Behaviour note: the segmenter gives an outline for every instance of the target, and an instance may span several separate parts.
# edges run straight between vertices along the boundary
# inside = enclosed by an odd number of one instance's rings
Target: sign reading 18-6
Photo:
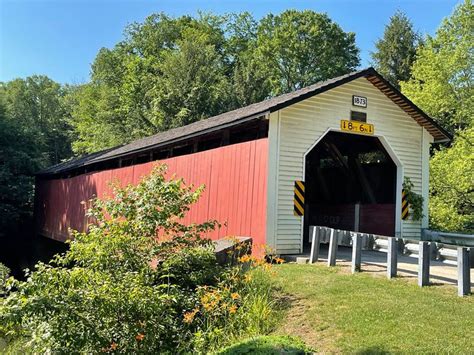
[[[353,95],[352,98],[352,102],[353,106],[363,107],[366,108],[367,106],[367,98],[362,96]]]
[[[373,135],[374,133],[374,125],[362,122],[345,120],[341,120],[340,126],[342,131],[347,131],[357,133]]]

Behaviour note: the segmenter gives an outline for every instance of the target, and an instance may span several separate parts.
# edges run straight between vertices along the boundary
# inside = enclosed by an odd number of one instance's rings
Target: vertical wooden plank
[[[471,293],[470,267],[469,256],[469,249],[465,247],[457,247],[457,259],[458,281],[458,295],[462,297]]]
[[[251,167],[252,173],[250,176],[250,194],[249,198],[250,206],[250,213],[249,220],[250,230],[250,234],[252,238],[256,238],[259,232],[258,229],[258,224],[257,217],[259,213],[259,205],[258,176],[259,172],[258,167],[258,161],[259,159],[256,142],[253,142],[252,147],[252,158]]]
[[[256,250],[259,249],[262,244],[266,244],[265,236],[266,224],[266,173],[266,162],[268,151],[265,144],[266,139],[260,139],[262,140],[253,141],[255,155],[254,162],[252,192],[253,197],[251,202],[252,206],[252,214],[251,218],[253,242]]]
[[[223,180],[220,185],[224,192],[220,194],[219,203],[219,214],[220,218],[219,221],[222,225],[220,233],[220,237],[228,236],[228,223],[230,216],[231,205],[227,201],[232,195],[233,190],[228,186],[231,186],[232,176],[232,167],[230,163],[231,161],[232,147],[225,147],[225,159],[223,163],[222,168],[224,173]]]
[[[233,200],[230,200],[234,202],[228,205],[229,211],[227,222],[228,223],[227,227],[227,231],[228,235],[232,235],[234,233],[236,221],[236,215],[237,203],[235,203],[238,198],[238,173],[235,165],[236,157],[235,159],[236,152],[235,145],[231,145],[230,164],[230,168],[229,197]]]
[[[258,200],[255,195],[255,190],[254,192],[256,177],[256,142],[252,141],[250,145],[250,155],[249,164],[248,181],[247,210],[246,227],[246,232],[255,239],[257,237],[256,232],[253,227],[253,216],[257,214]]]
[[[210,184],[209,197],[209,202],[207,208],[207,220],[218,220],[218,208],[217,203],[220,190],[220,184],[222,171],[220,170],[222,154],[212,154],[210,157],[211,170],[209,173]],[[219,231],[217,227],[210,234],[211,239],[218,239],[219,235]]]
[[[418,277],[418,284],[420,287],[429,285],[430,271],[430,243],[422,240],[419,244],[419,254]]]
[[[387,255],[387,278],[391,279],[397,276],[397,267],[398,245],[397,240],[394,236],[393,238],[388,238]]]
[[[244,144],[240,146],[239,170],[241,177],[241,182],[239,194],[239,215],[240,219],[239,228],[240,234],[245,236],[249,234],[248,227],[248,220],[247,218],[249,209],[248,203],[250,199],[249,196],[249,185],[250,155],[251,141],[250,144]]]
[[[255,176],[258,180],[258,212],[255,217],[258,221],[259,228],[258,237],[262,244],[266,244],[268,243],[266,239],[267,235],[266,233],[267,223],[267,209],[268,197],[267,193],[268,175],[269,143],[268,138],[264,138],[256,141],[256,150],[258,153],[258,175]]]

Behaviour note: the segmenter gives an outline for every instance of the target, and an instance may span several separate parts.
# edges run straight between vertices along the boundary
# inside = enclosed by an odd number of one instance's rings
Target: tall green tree
[[[173,18],[163,14],[150,15],[143,23],[136,23],[127,27],[124,39],[113,48],[100,50],[92,66],[91,82],[81,87],[74,93],[77,97],[70,100],[78,104],[73,111],[73,124],[78,137],[73,146],[76,153],[91,152],[186,124],[259,101],[274,95],[293,90],[318,81],[349,72],[359,64],[358,53],[352,33],[346,33],[326,16],[309,11],[289,11],[277,16],[270,15],[258,22],[248,13],[225,15],[200,14],[196,17],[185,16]]]
[[[269,97],[271,92],[270,82],[266,71],[259,58],[255,55],[257,48],[257,34],[259,23],[247,12],[237,14],[231,14],[226,24],[226,58],[229,64],[228,67],[231,85],[231,93],[232,107],[235,108],[246,106],[253,103],[261,101]]]
[[[225,69],[221,57],[209,38],[207,34],[194,31],[189,31],[182,40],[177,41],[177,50],[165,54],[159,67],[162,74],[157,80],[152,104],[160,123],[159,130],[165,130],[171,127],[179,127],[219,113],[228,108],[230,102],[229,98],[230,90],[228,79],[225,75]]]
[[[412,70],[412,77],[407,81],[401,83],[402,92],[406,95],[441,124],[452,132],[459,129],[473,126],[474,98],[473,78],[474,68],[474,54],[473,50],[474,36],[474,7],[471,0],[468,0],[456,7],[452,15],[444,20],[438,29],[434,37],[428,37],[425,45],[419,48]]]
[[[435,153],[430,162],[430,202],[429,206],[430,222],[432,228],[440,230],[474,233],[474,127],[458,133],[453,143],[452,147],[443,149]]]
[[[471,0],[468,0],[456,7],[452,15],[442,22],[434,37],[428,37],[425,45],[419,48],[412,70],[412,77],[407,81],[401,82],[402,92],[433,117],[443,126],[456,134],[451,147],[444,147],[432,157],[430,164],[430,223],[432,228],[451,231],[472,232],[474,228],[474,179],[474,130],[473,120],[474,104],[473,79],[474,65],[473,47],[474,39],[474,8]]]
[[[31,217],[33,210],[34,184],[34,173],[43,168],[59,162],[70,157],[72,153],[70,142],[72,137],[71,128],[68,123],[70,118],[69,112],[71,106],[65,101],[65,95],[73,88],[68,86],[62,86],[45,76],[34,76],[23,79],[18,79],[5,83],[0,83],[0,234],[7,233],[14,233],[18,240],[20,226],[24,225],[25,218]]]
[[[6,119],[13,121],[23,130],[24,134],[34,137],[34,143],[38,148],[41,156],[42,166],[46,166],[58,163],[62,160],[71,157],[71,128],[69,124],[70,115],[63,99],[66,94],[67,89],[45,76],[37,75],[22,79],[18,79],[5,83],[0,83],[0,94],[3,98]]]
[[[371,53],[373,64],[376,69],[380,73],[396,87],[399,88],[399,82],[408,80],[411,75],[411,68],[416,58],[416,51],[421,43],[421,37],[416,33],[410,20],[403,12],[398,11],[390,18],[390,22],[386,26],[384,32],[383,37],[375,43],[376,51]]]
[[[36,137],[33,131],[25,127],[20,127],[20,122],[9,119],[5,108],[4,100],[0,96],[0,236],[5,233],[13,229],[24,217],[31,216],[33,203],[34,183],[33,173],[37,171],[41,165],[41,152],[36,142]]]
[[[270,81],[272,96],[292,91],[312,84],[318,81],[327,79],[353,71],[360,64],[359,51],[355,43],[355,34],[350,32],[344,32],[339,25],[333,22],[327,15],[308,10],[302,11],[288,10],[278,15],[270,14],[263,18],[259,24],[257,35],[257,51],[260,63],[264,66]]]
[[[115,146],[128,141],[127,134],[127,128],[125,124],[125,117],[121,117],[118,109],[120,98],[110,86],[92,83],[88,83],[83,85],[79,86],[68,95],[67,99],[71,104],[72,109],[71,113],[72,117],[71,123],[76,137],[72,143],[72,148],[76,154],[99,151],[107,147]]]
[[[91,152],[153,134],[166,129],[188,123],[222,111],[222,107],[216,107],[218,102],[223,102],[223,107],[227,107],[229,92],[225,89],[227,78],[224,74],[224,32],[221,18],[211,15],[202,14],[195,18],[188,16],[172,18],[162,13],[148,16],[143,23],[134,23],[126,28],[124,40],[111,49],[101,48],[92,66],[91,82],[83,86],[75,93],[77,97],[73,100],[78,103],[73,112],[73,123],[79,139],[72,145],[77,153]]]

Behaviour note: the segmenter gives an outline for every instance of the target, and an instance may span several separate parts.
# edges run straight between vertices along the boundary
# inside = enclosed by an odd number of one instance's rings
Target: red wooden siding
[[[205,184],[206,188],[200,199],[191,209],[185,219],[185,223],[198,223],[214,218],[223,224],[221,228],[213,232],[209,237],[216,239],[228,236],[251,236],[256,244],[265,244],[266,224],[268,144],[269,139],[265,138],[159,161],[168,165],[168,176],[182,177],[187,184],[201,185]],[[137,183],[141,177],[149,173],[157,161],[132,166],[86,174],[66,179],[38,180],[36,190],[36,217],[38,232],[44,236],[63,241],[69,237],[69,228],[84,231],[86,224],[84,205],[80,203],[89,199],[94,195],[100,198],[110,196],[109,182],[118,178],[122,184]]]

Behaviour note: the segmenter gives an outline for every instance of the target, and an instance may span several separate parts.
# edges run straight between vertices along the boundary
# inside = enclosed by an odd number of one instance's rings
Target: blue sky
[[[444,0],[321,0],[314,1],[246,0],[231,1],[217,0],[198,1],[140,0],[0,0],[0,81],[7,81],[17,77],[24,77],[35,74],[44,74],[59,82],[76,84],[86,82],[89,77],[90,65],[101,47],[112,47],[121,40],[124,27],[130,23],[143,20],[146,16],[154,12],[164,12],[171,15],[194,14],[199,10],[218,13],[250,11],[257,19],[270,12],[278,13],[290,8],[314,10],[318,12],[325,12],[346,31],[356,32],[357,44],[361,50],[362,67],[370,65],[370,52],[374,47],[374,42],[382,36],[384,27],[391,15],[398,9],[404,11],[411,19],[418,30],[424,34],[434,34],[442,19],[450,15],[458,1]]]

